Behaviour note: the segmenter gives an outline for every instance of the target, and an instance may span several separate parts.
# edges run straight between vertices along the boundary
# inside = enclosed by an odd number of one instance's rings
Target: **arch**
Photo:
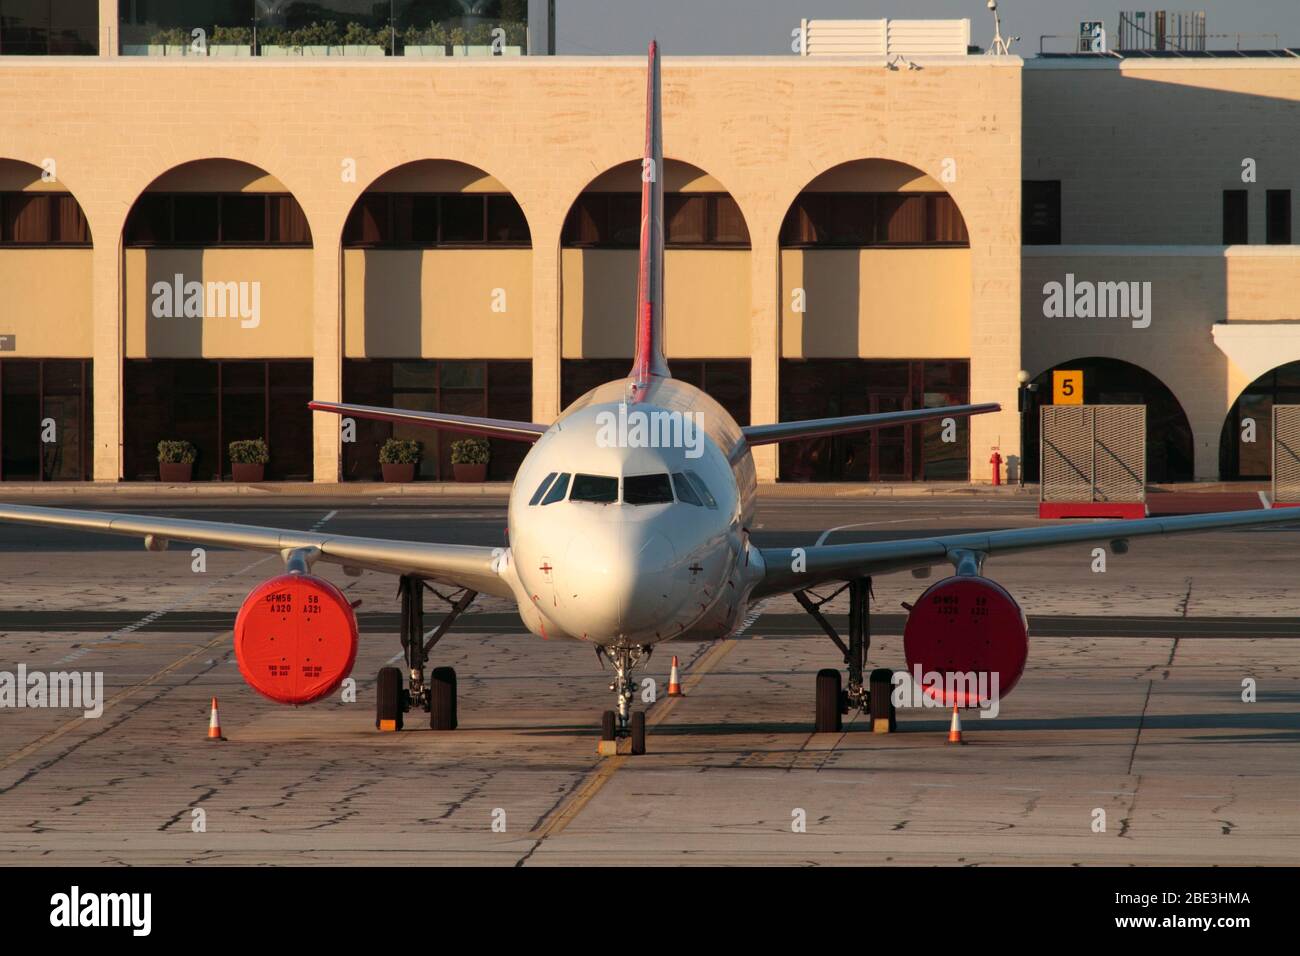
[[[747,217],[727,186],[705,169],[674,157],[665,157],[660,176],[665,192],[665,343],[672,374],[715,394],[737,421],[749,421],[751,339],[749,306],[751,238]],[[561,319],[561,405],[567,405],[593,384],[625,374],[632,353],[640,229],[643,159],[630,159],[610,165],[591,178],[566,206],[561,235],[562,314]]]
[[[1026,480],[1039,481],[1039,420],[1037,406],[1051,403],[1053,371],[1078,369],[1084,371],[1084,404],[1143,404],[1147,406],[1147,477],[1147,483],[1189,482],[1194,478],[1194,453],[1193,434],[1189,419],[1176,395],[1160,378],[1138,365],[1119,359],[1094,355],[1061,362],[1041,372],[1031,382],[1037,387],[1035,400],[1025,414],[1023,426]]]
[[[1300,404],[1300,360],[1276,366],[1260,375],[1240,392],[1229,407],[1221,429],[1219,451],[1219,476],[1222,481],[1270,480],[1272,472],[1272,422],[1274,406]],[[1251,442],[1244,441],[1243,424],[1248,418],[1254,422]]]
[[[135,197],[122,220],[120,251],[123,280],[123,466],[126,479],[157,477],[157,442],[167,439],[188,440],[199,449],[193,475],[200,479],[231,476],[230,442],[263,438],[271,451],[265,475],[271,479],[307,479],[312,472],[311,415],[305,404],[311,399],[314,301],[313,227],[296,195],[280,178],[259,165],[228,157],[208,156],[177,163],[156,174]]]
[[[480,166],[466,161],[444,157],[415,157],[391,166],[371,179],[354,197],[348,208],[350,216],[364,195],[374,192],[489,193],[500,193],[514,197],[523,214],[531,242],[535,229],[527,209],[516,193],[498,177]]]
[[[0,157],[0,193],[18,192],[29,193],[62,194],[70,197],[86,233],[88,244],[93,245],[93,234],[83,206],[73,190],[69,188],[58,178],[48,182],[44,178],[44,170],[38,166],[23,160]]]

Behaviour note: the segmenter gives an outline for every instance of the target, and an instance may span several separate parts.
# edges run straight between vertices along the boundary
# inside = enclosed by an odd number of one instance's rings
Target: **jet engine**
[[[922,691],[945,706],[977,706],[981,700],[1007,696],[1022,676],[1028,653],[1028,631],[1026,617],[1013,597],[997,583],[978,576],[952,576],[931,584],[911,609],[904,628],[904,649],[910,675],[922,674]]]
[[[314,702],[332,693],[350,673],[358,650],[358,628],[352,605],[338,588],[326,580],[307,574],[283,574],[254,587],[242,604],[234,628],[234,645],[239,668],[246,682],[256,691],[274,701],[295,706]]]

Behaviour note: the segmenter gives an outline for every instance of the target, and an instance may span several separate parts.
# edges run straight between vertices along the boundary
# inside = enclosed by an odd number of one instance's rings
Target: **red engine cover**
[[[252,590],[241,606],[234,628],[234,645],[240,671],[250,687],[275,702],[296,705],[311,703],[333,692],[349,674],[357,657],[358,629],[352,607],[341,591],[328,581],[307,574],[285,574],[266,581]]]
[[[904,628],[904,649],[910,675],[937,673],[944,676],[943,688],[924,688],[931,697],[949,706],[977,706],[979,692],[1004,697],[1013,689],[1023,673],[1028,653],[1028,624],[1018,604],[1004,588],[989,579],[972,576],[952,576],[935,583],[921,595],[909,615]],[[984,686],[975,685],[968,691],[948,683],[948,674],[974,675]]]

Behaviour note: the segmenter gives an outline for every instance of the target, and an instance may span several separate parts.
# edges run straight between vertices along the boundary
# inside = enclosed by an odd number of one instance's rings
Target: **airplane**
[[[646,753],[644,710],[634,711],[634,672],[662,641],[715,639],[736,633],[757,600],[791,592],[843,654],[848,685],[837,668],[821,669],[815,684],[815,730],[835,732],[853,709],[870,715],[873,730],[893,729],[892,670],[883,667],[865,676],[872,575],[906,571],[925,578],[932,567],[951,564],[954,573],[932,584],[909,609],[903,644],[909,671],[991,675],[1004,697],[1022,676],[1028,654],[1027,620],[1013,596],[982,573],[989,556],[1072,544],[1106,542],[1120,554],[1134,537],[1295,522],[1300,517],[1286,510],[1100,522],[798,548],[756,547],[749,538],[756,510],[756,475],[751,449],[759,445],[994,412],[996,402],[741,426],[708,394],[671,376],[663,351],[663,203],[659,47],[649,44],[635,353],[629,376],[598,386],[572,403],[551,425],[320,401],[308,404],[315,411],[531,443],[508,495],[508,546],[497,548],[374,538],[196,520],[0,504],[0,520],[139,537],[149,551],[163,551],[171,540],[281,554],[285,571],[252,589],[237,614],[232,641],[242,676],[253,689],[272,700],[295,706],[317,701],[337,690],[355,663],[359,635],[353,606],[336,585],[312,573],[316,563],[341,565],[348,575],[370,570],[398,575],[404,669],[384,666],[377,675],[375,724],[379,731],[401,731],[406,713],[425,709],[434,731],[458,727],[455,669],[426,669],[435,647],[480,593],[513,600],[528,630],[545,638],[587,641],[612,668],[615,707],[601,715],[601,741],[628,739],[631,754]],[[819,610],[827,600],[847,588],[850,606],[848,643]],[[423,600],[430,589],[450,605],[445,619],[426,636]],[[944,688],[932,694],[946,708],[980,703],[970,690]],[[839,590],[825,597],[813,589],[839,583]]]

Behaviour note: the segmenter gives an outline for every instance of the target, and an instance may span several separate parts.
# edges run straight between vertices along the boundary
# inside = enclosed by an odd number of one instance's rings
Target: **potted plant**
[[[177,56],[186,55],[191,42],[191,35],[184,29],[177,27],[172,27],[158,30],[151,36],[148,48],[148,55],[170,55]]]
[[[459,482],[483,482],[486,478],[487,467],[490,456],[490,444],[486,438],[469,438],[452,442],[451,447],[451,458],[455,480]]]
[[[250,56],[252,52],[252,29],[244,26],[226,26],[218,25],[213,28],[211,40],[208,46],[208,55],[213,57],[224,56]]]
[[[389,438],[381,448],[379,456],[384,482],[409,482],[414,480],[416,466],[421,456],[421,447],[419,441],[393,438]]]
[[[381,56],[385,55],[385,49],[389,41],[389,33],[388,29],[380,30],[373,30],[357,22],[350,22],[345,29],[342,40],[344,55],[360,55]]]
[[[269,451],[265,442],[261,437],[257,439],[232,441],[229,445],[229,455],[232,465],[232,477],[235,482],[247,483],[264,481],[265,467],[269,460]]]
[[[436,56],[441,57],[446,55],[447,30],[439,23],[431,23],[428,27],[422,29],[413,25],[408,28],[403,35],[403,56]]]
[[[158,443],[159,476],[161,481],[171,483],[191,481],[193,464],[197,456],[196,448],[186,440],[163,440]]]

